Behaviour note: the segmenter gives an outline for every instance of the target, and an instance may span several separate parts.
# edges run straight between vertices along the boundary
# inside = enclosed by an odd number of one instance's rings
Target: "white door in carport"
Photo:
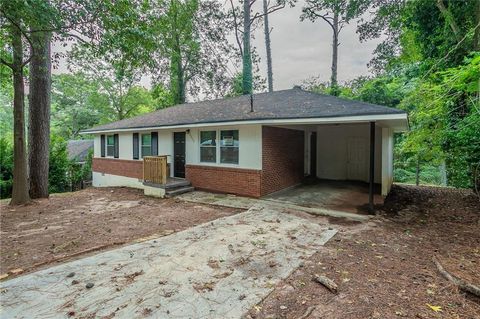
[[[359,137],[349,137],[347,144],[347,179],[350,180],[366,181],[368,176],[367,163],[368,156],[367,149],[367,139]]]

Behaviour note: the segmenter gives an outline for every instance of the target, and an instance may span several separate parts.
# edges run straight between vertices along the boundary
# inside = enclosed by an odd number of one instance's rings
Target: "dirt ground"
[[[158,199],[144,196],[142,191],[126,188],[91,188],[76,192],[52,195],[49,199],[39,200],[24,206],[10,207],[4,200],[0,205],[1,254],[0,275],[10,272],[9,279],[22,269],[24,273],[57,262],[63,262],[66,258],[82,256],[90,252],[112,248],[133,241],[151,236],[167,235],[202,223],[239,212],[235,209],[187,203],[172,199]]]
[[[440,275],[432,259],[435,255],[448,272],[475,285],[480,285],[480,206],[478,198],[471,191],[440,188],[396,185],[393,189],[374,224],[367,230],[359,231],[357,226],[348,231],[349,224],[343,224],[344,231],[339,233],[321,250],[310,258],[284,281],[277,285],[272,293],[262,302],[251,309],[246,318],[402,318],[480,318],[480,299],[464,294]],[[338,294],[331,293],[324,287],[312,280],[316,274],[328,276],[338,284]],[[331,220],[332,223],[341,223],[341,220]]]

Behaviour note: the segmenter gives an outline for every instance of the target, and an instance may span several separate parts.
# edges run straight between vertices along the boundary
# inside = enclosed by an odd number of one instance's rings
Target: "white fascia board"
[[[340,123],[356,123],[386,120],[405,120],[405,127],[408,128],[408,123],[407,114],[384,114],[382,115],[369,115],[355,116],[339,117],[317,118],[282,119],[249,120],[245,120],[222,122],[198,123],[177,125],[165,126],[158,126],[135,128],[113,129],[102,130],[86,132],[82,132],[79,134],[93,134],[115,132],[139,132],[156,130],[186,128],[229,126],[254,124],[271,125],[284,125],[317,124]]]

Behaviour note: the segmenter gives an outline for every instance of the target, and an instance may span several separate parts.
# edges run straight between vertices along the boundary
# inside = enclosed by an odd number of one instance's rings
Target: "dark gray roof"
[[[93,149],[94,144],[93,140],[69,140],[67,143],[68,160],[73,160],[77,162],[83,162],[85,161],[90,150]]]
[[[403,114],[405,111],[368,103],[340,98],[328,95],[319,94],[305,91],[299,88],[257,94],[253,94],[253,106],[254,112],[251,112],[250,95],[236,97],[182,104],[135,117],[91,128],[83,131],[85,133],[97,131],[133,128],[157,127],[179,125],[206,123],[216,123],[238,121],[281,119],[314,118],[339,117],[366,115]]]

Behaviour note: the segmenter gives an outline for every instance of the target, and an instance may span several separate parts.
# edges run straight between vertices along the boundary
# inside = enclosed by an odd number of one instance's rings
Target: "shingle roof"
[[[250,95],[236,97],[182,104],[135,117],[94,127],[83,131],[84,133],[108,130],[142,128],[207,123],[215,123],[239,121],[282,119],[315,118],[338,117],[368,115],[405,114],[404,111],[383,106],[357,101],[340,98],[333,96],[308,92],[299,88],[256,94],[253,95],[253,112],[251,112]]]
[[[74,160],[77,162],[83,162],[85,161],[90,150],[91,149],[93,149],[94,144],[94,140],[70,140],[67,143],[68,160]]]

